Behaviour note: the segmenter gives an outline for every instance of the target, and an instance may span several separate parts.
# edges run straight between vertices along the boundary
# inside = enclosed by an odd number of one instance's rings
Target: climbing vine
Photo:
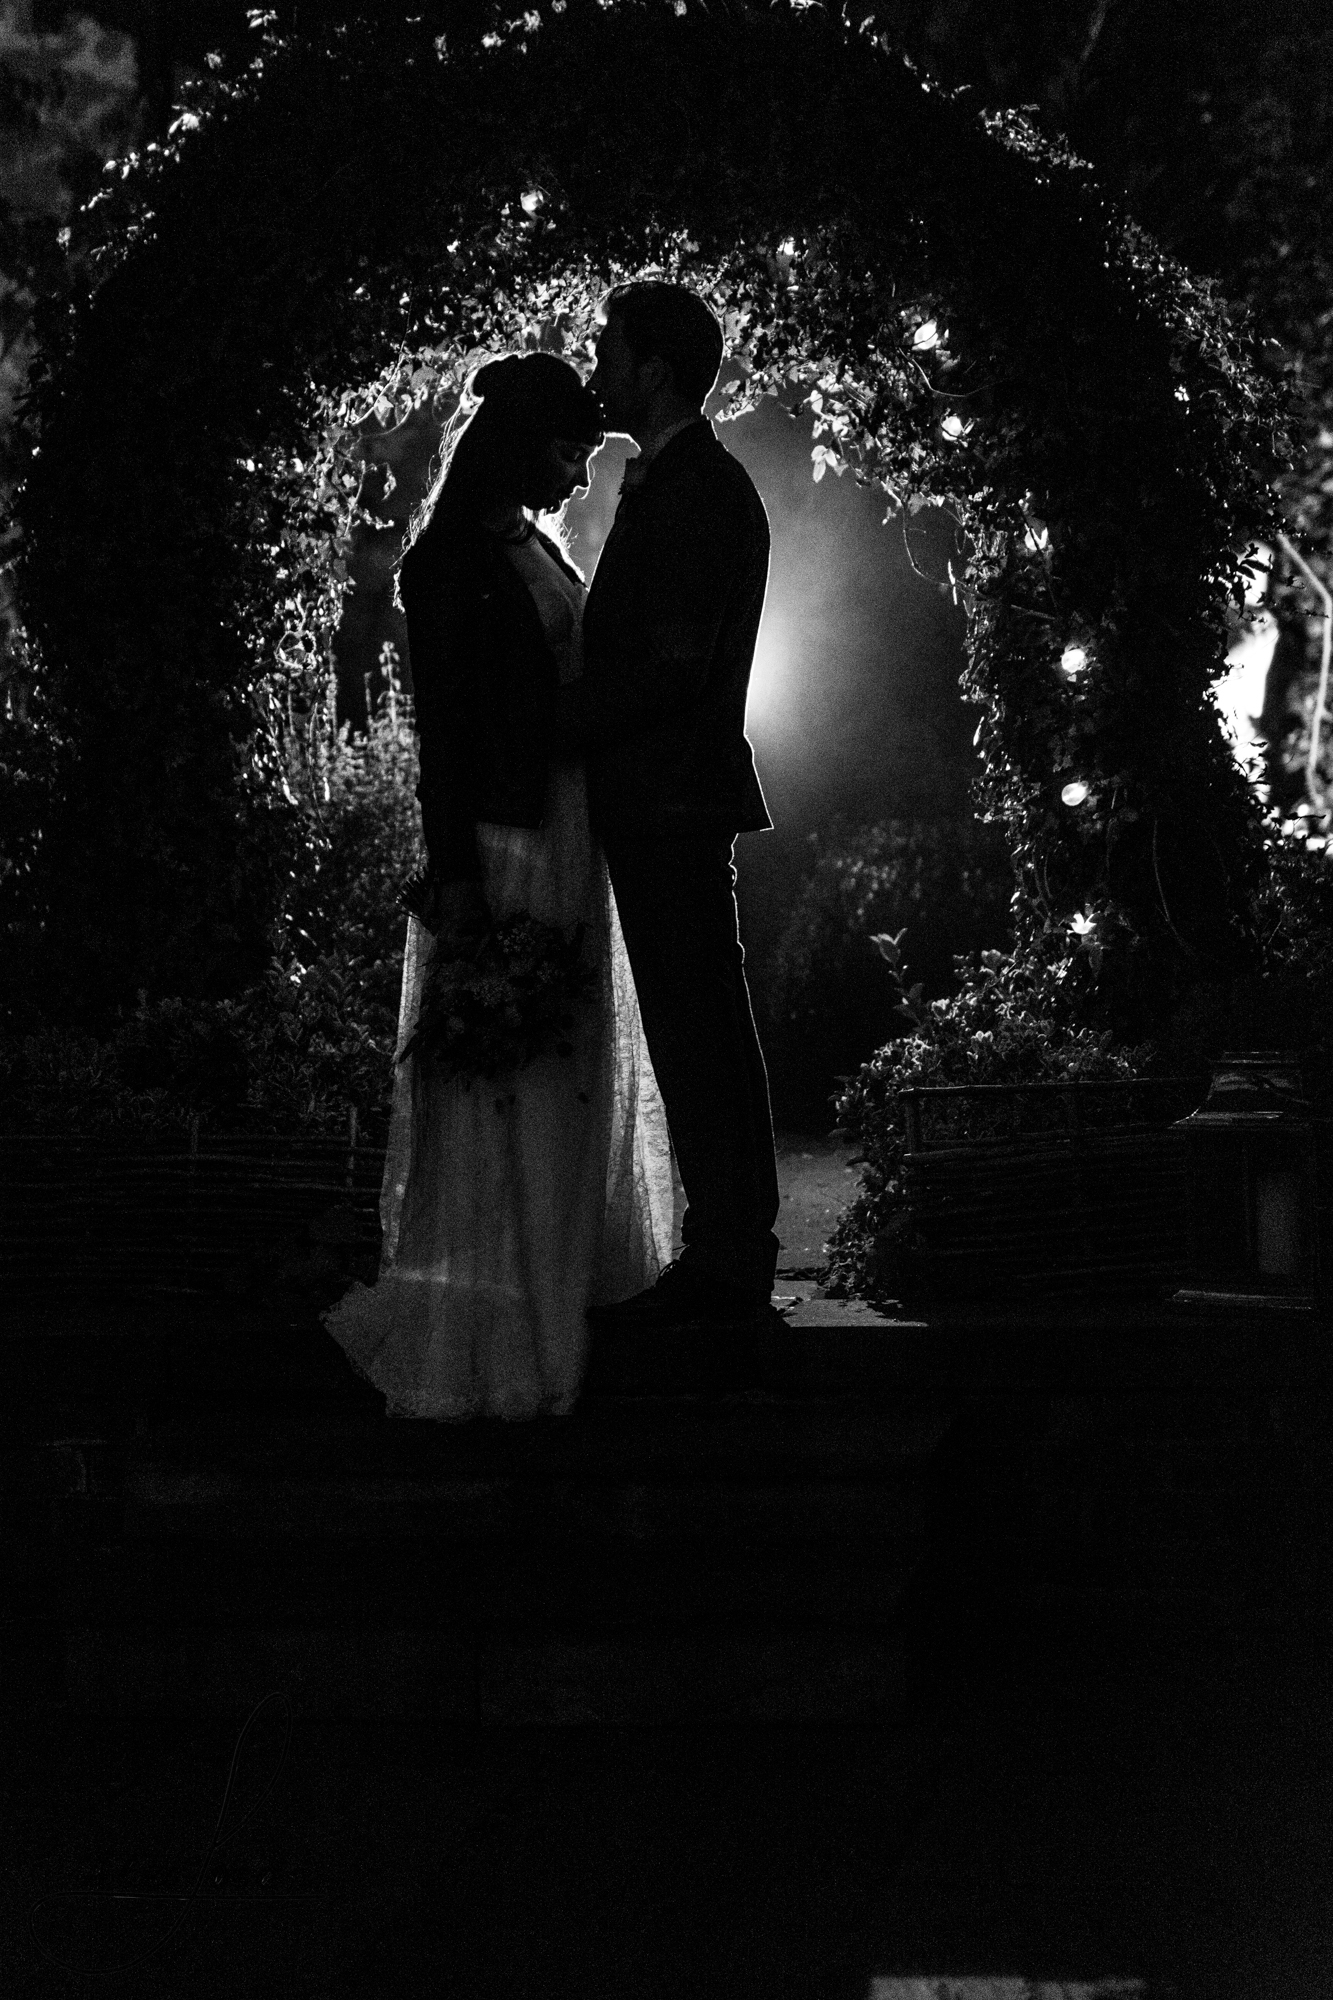
[[[970,620],[964,692],[978,707],[985,810],[1003,824],[1015,868],[1018,948],[1075,1010],[1133,1032],[1190,983],[1260,952],[1254,908],[1266,865],[1259,812],[1224,740],[1209,688],[1224,666],[1226,604],[1243,590],[1246,550],[1269,527],[1280,412],[1226,303],[1130,225],[1084,164],[1012,113],[992,114],[925,82],[867,18],[781,0],[764,11],[639,0],[552,0],[451,33],[417,9],[262,36],[249,66],[202,80],[164,143],[117,164],[85,216],[94,282],[49,325],[27,427],[32,466],[19,499],[19,585],[39,702],[59,750],[41,831],[0,886],[10,958],[56,1011],[111,1009],[137,992],[228,994],[255,977],[303,865],[302,821],[284,797],[283,725],[325,697],[346,535],[361,506],[361,434],[429,402],[447,410],[477,353],[540,344],[582,358],[604,288],[622,275],[661,270],[703,290],[728,328],[724,417],[771,393],[816,415],[815,474],[845,474],[881,488],[888,511],[943,504],[957,515],[971,552],[953,582]]]

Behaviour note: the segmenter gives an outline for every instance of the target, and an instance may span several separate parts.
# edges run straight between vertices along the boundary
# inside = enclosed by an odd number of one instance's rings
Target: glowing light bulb
[[[1069,807],[1075,807],[1081,804],[1088,798],[1090,789],[1087,783],[1081,780],[1076,780],[1067,784],[1062,788],[1061,795],[1062,802]]]
[[[520,198],[520,205],[528,216],[535,215],[543,204],[545,197],[540,189],[533,188],[524,192]]]
[[[940,428],[943,434],[948,438],[955,441],[961,439],[967,432],[969,425],[956,413],[950,413],[942,420]]]
[[[1085,671],[1088,665],[1088,656],[1084,648],[1076,644],[1071,644],[1064,649],[1060,661],[1060,667],[1066,678],[1073,680]]]
[[[940,333],[937,322],[932,318],[918,326],[913,335],[912,346],[915,351],[922,352],[932,349],[940,344]]]
[[[795,255],[796,246],[794,237],[788,237],[782,240],[778,247],[778,255],[783,258],[790,259]]]

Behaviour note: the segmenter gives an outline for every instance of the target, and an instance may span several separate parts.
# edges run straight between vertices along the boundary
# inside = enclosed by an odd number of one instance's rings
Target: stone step
[[[1172,1615],[1179,1624],[1302,1619],[1323,1603],[1333,1576],[1333,1460],[1318,1392],[1301,1399],[1299,1417],[1284,1397],[1234,1388],[1223,1394],[1048,1398],[970,1406],[931,1471],[935,1552],[954,1596],[1013,1615],[1044,1615],[1054,1607],[1088,1616],[1118,1602],[1125,1617]]]
[[[1213,1543],[1236,1550],[1265,1550],[1293,1538],[1312,1539],[1323,1536],[1323,1507],[1290,1494],[1244,1496],[1222,1489],[1196,1489],[1186,1492],[1090,1491],[1084,1487],[1037,1489],[1018,1495],[990,1485],[977,1506],[957,1511],[954,1539],[970,1536],[981,1549],[1000,1543],[1027,1547],[1035,1558],[1055,1550],[1073,1550],[1089,1562],[1097,1552],[1118,1551],[1138,1558],[1168,1544],[1185,1547]]]
[[[1317,1535],[1331,1482],[1327,1452],[1293,1451],[1288,1440],[1144,1439],[1014,1440],[1004,1449],[953,1439],[938,1459],[948,1414],[928,1405],[911,1412],[763,1405],[653,1411],[634,1403],[621,1432],[604,1420],[521,1427],[364,1426],[268,1423],[175,1424],[162,1433],[128,1441],[62,1440],[0,1454],[0,1493],[12,1547],[59,1517],[65,1536],[267,1540],[337,1536],[469,1542],[503,1537],[512,1543],[650,1546],[736,1540],[795,1548],[818,1540],[892,1538],[921,1532],[927,1467],[932,1517],[952,1538],[1052,1548],[1134,1547],[1192,1536],[1248,1543]]]
[[[859,1303],[808,1300],[784,1319],[775,1315],[760,1338],[753,1391],[778,1399],[849,1397],[893,1408],[905,1394],[957,1399],[1094,1393],[1200,1398],[1210,1390],[1300,1394],[1333,1392],[1333,1342],[1327,1321],[1301,1314],[1207,1313],[1164,1305],[1092,1309],[992,1302],[989,1311],[935,1316],[928,1322],[884,1316]],[[315,1412],[382,1410],[380,1399],[353,1372],[311,1312],[285,1316],[238,1310],[223,1319],[177,1300],[128,1315],[121,1309],[20,1318],[0,1338],[0,1437],[18,1437],[62,1414],[73,1430],[117,1416],[191,1409]],[[618,1375],[599,1367],[591,1373],[582,1406],[610,1402],[620,1415],[627,1400],[667,1401],[647,1378],[637,1382],[631,1354]]]
[[[432,1520],[437,1533],[712,1534],[725,1527],[797,1537],[881,1516],[890,1533],[901,1525],[899,1510],[949,1431],[950,1411],[925,1398],[894,1413],[850,1404],[783,1404],[756,1398],[719,1404],[628,1402],[619,1413],[605,1406],[543,1423],[443,1425],[270,1415],[178,1418],[118,1435],[34,1440],[0,1450],[0,1505],[31,1509],[63,1504],[90,1517],[121,1509],[119,1532],[165,1532],[195,1525],[204,1533],[321,1533],[335,1517],[341,1533],[418,1532]]]
[[[375,1720],[408,1717],[486,1726],[667,1725],[684,1723],[861,1722],[879,1727],[903,1725],[908,1713],[906,1652],[902,1631],[864,1634],[736,1628],[696,1631],[650,1629],[596,1636],[575,1629],[458,1635],[417,1629],[194,1627],[161,1623],[153,1627],[74,1626],[65,1634],[60,1663],[66,1698],[73,1711],[108,1716],[243,1717],[266,1695],[280,1689],[290,1698],[294,1720],[328,1717]]]
[[[305,1714],[438,1714],[484,1722],[899,1718],[903,1699],[904,1605],[926,1547],[925,1473],[947,1432],[950,1414],[927,1398],[899,1412],[860,1406],[737,1399],[591,1405],[568,1419],[528,1425],[388,1423],[381,1413],[195,1413],[109,1435],[11,1448],[0,1460],[0,1492],[14,1535],[7,1653],[35,1682],[43,1673],[75,1707],[102,1712],[230,1713],[279,1684]]]
[[[979,1512],[993,1508],[1002,1492],[1006,1508],[1024,1516],[1035,1508],[1057,1518],[1077,1503],[1079,1519],[1127,1528],[1140,1521],[1187,1519],[1201,1510],[1238,1533],[1247,1533],[1267,1519],[1274,1503],[1322,1491],[1330,1469],[1322,1453],[1294,1452],[1285,1443],[1257,1441],[1251,1444],[1191,1439],[1105,1440],[1090,1438],[1080,1446],[1035,1443],[1009,1450],[969,1450],[964,1440],[957,1444],[957,1471],[952,1491]]]
[[[920,1495],[870,1482],[801,1482],[783,1487],[689,1483],[552,1487],[548,1482],[275,1478],[259,1486],[244,1475],[181,1472],[142,1465],[127,1475],[122,1532],[128,1537],[187,1537],[197,1540],[239,1539],[257,1541],[330,1537],[474,1542],[482,1540],[636,1545],[708,1542],[797,1544],[839,1537],[889,1539],[920,1532]]]
[[[1020,1617],[1061,1607],[1108,1617],[1232,1618],[1326,1595],[1328,1343],[1314,1325],[1213,1323],[1157,1316],[911,1324],[824,1312],[818,1324],[777,1322],[766,1333],[767,1387],[725,1396],[589,1393],[571,1418],[525,1425],[394,1423],[318,1327],[105,1330],[0,1346],[7,1446],[0,1459],[5,1605],[0,1660],[25,1686],[98,1712],[236,1714],[279,1686],[308,1714],[430,1714],[513,1722],[901,1718],[906,1671],[932,1618]]]
[[[919,1396],[899,1399],[896,1407],[878,1407],[848,1398],[789,1400],[755,1394],[718,1399],[600,1399],[580,1405],[570,1417],[525,1423],[475,1422],[458,1424],[386,1420],[381,1406],[357,1412],[196,1412],[145,1424],[132,1448],[137,1462],[268,1476],[565,1479],[766,1479],[786,1483],[806,1478],[907,1476],[934,1454],[948,1432],[953,1412],[941,1399]]]
[[[905,1536],[895,1541],[840,1539],[794,1549],[723,1544],[650,1549],[524,1546],[499,1541],[466,1547],[429,1538],[393,1546],[376,1541],[302,1540],[257,1549],[245,1544],[172,1541],[106,1546],[70,1552],[47,1572],[42,1592],[44,1612],[68,1624],[86,1620],[110,1626],[162,1621],[194,1625],[395,1626],[457,1631],[492,1626],[607,1630],[639,1625],[725,1629],[738,1623],[881,1630],[894,1624],[921,1557],[920,1538]]]

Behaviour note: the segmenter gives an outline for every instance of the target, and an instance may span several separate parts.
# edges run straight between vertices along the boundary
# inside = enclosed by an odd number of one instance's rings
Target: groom
[[[755,1322],[768,1308],[776,1267],[779,1198],[766,1070],[751,1011],[739,939],[732,854],[736,834],[771,827],[744,730],[747,688],[766,587],[770,539],[764,507],[746,471],[719,443],[701,410],[723,360],[722,328],[702,298],[684,288],[660,282],[620,286],[606,299],[592,384],[610,431],[634,438],[641,451],[626,467],[620,501],[584,610],[584,677],[561,692],[561,734],[586,754],[593,828],[605,852],[649,1047],[686,1195],[681,1255],[648,1291],[592,1315],[599,1330],[665,1330],[688,1322]]]

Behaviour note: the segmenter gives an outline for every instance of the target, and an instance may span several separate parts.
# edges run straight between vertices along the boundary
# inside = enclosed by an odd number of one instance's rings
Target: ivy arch
[[[12,877],[55,998],[234,990],[255,972],[299,857],[275,772],[271,720],[286,693],[323,673],[341,585],[336,546],[357,502],[357,417],[451,394],[475,350],[538,341],[577,352],[608,281],[652,265],[700,286],[727,317],[730,413],[773,391],[815,409],[823,462],[883,486],[889,508],[950,505],[968,534],[966,697],[978,704],[985,809],[1004,820],[1015,862],[1019,950],[1046,962],[1075,1006],[1132,1030],[1200,971],[1254,954],[1251,898],[1264,866],[1260,818],[1209,700],[1245,547],[1266,522],[1275,412],[1222,301],[1126,222],[1079,161],[1012,113],[990,115],[923,82],[868,18],[855,27],[797,0],[737,11],[655,0],[552,0],[463,36],[425,16],[345,21],[307,36],[268,34],[249,68],[199,85],[165,144],[115,168],[87,219],[98,239],[96,288],[54,329],[29,417],[37,455],[21,501],[20,590],[33,649],[35,694],[62,749],[42,845]]]

